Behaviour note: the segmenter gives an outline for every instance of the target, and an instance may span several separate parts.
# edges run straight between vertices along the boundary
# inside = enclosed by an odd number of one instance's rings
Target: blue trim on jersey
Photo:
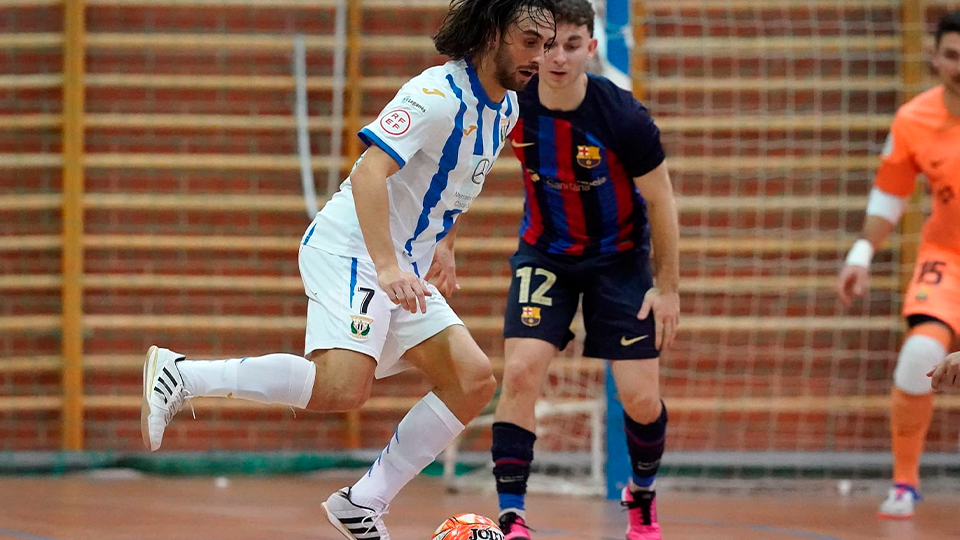
[[[608,181],[598,187],[598,197],[602,210],[601,220],[603,235],[600,244],[600,253],[617,253],[617,240],[620,230],[618,222],[618,202],[614,179],[610,178],[610,174],[607,148],[596,138],[591,133],[585,132],[586,138],[591,145],[599,147],[601,152],[601,162],[594,170],[594,178],[607,177]]]
[[[309,241],[315,230],[317,224],[314,222],[308,231],[302,242],[302,245],[306,245]]]
[[[492,109],[499,110],[502,104],[493,102],[487,94],[480,81],[474,65],[471,59],[469,57],[465,59],[467,73],[474,93],[478,100],[486,106]]]
[[[455,209],[444,212],[443,217],[443,230],[437,235],[436,240],[438,243],[448,234],[452,227],[455,221],[455,216],[463,212],[461,209]]]
[[[433,176],[429,187],[423,199],[423,208],[420,215],[413,236],[404,243],[404,249],[408,255],[412,255],[412,244],[429,225],[429,215],[439,202],[442,194],[448,184],[449,174],[457,165],[459,157],[459,151],[463,136],[463,121],[467,106],[463,98],[463,92],[455,83],[452,75],[447,74],[446,78],[454,94],[460,101],[460,106],[454,121],[454,126],[443,147],[438,170]]]
[[[378,136],[368,128],[363,127],[357,136],[369,146],[375,145],[392,157],[402,169],[405,166],[406,162],[398,153]]]
[[[350,307],[352,310],[353,304],[353,300],[356,289],[357,282],[358,258],[352,258],[351,266],[350,285]]]
[[[415,261],[413,262],[412,263],[412,268],[413,270],[415,275],[419,278],[421,277],[420,274],[416,261]]]
[[[484,155],[484,135],[483,137],[484,129],[483,116],[484,104],[478,101],[477,108],[477,113],[478,117],[477,122],[476,136],[474,148],[474,155],[478,155],[480,156]],[[476,93],[477,89],[473,88],[474,92]]]
[[[555,229],[560,237],[553,241],[548,248],[548,252],[555,253],[563,253],[569,248],[573,246],[572,242],[565,240],[569,235],[569,228],[567,224],[567,218],[563,204],[563,197],[562,192],[544,185],[542,189],[546,197],[550,214],[549,219],[553,222]],[[554,123],[552,119],[542,117],[539,126],[539,171],[555,181],[560,182],[558,176],[558,166],[557,162]]]
[[[474,95],[478,97],[477,108],[476,106],[477,116],[477,122],[476,137],[473,151],[474,155],[484,155],[484,143],[483,136],[484,130],[483,117],[483,113],[485,106],[485,102],[490,100],[479,99],[479,96],[484,95],[484,90],[478,78],[473,73],[469,78],[471,89]],[[471,70],[471,65],[468,60],[468,74]]]

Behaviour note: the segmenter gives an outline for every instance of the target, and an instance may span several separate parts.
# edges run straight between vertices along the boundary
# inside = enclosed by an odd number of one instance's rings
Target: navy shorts
[[[653,313],[643,320],[636,319],[645,294],[653,285],[649,259],[645,252],[636,251],[583,258],[547,254],[521,241],[518,250],[511,258],[512,278],[505,315],[504,338],[533,338],[548,342],[563,350],[574,336],[570,328],[582,296],[585,331],[584,356],[612,360],[657,358]]]

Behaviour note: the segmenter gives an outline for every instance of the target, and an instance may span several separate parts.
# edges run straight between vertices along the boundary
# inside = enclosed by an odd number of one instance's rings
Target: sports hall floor
[[[158,477],[116,478],[79,474],[62,477],[0,477],[0,540],[342,540],[324,518],[320,504],[333,490],[351,483],[355,475],[327,475],[233,478],[225,488],[212,478],[183,479]],[[878,494],[857,492],[844,498],[829,490],[791,493],[711,493],[662,490],[659,505],[665,540],[935,540],[960,538],[960,493],[946,491],[929,495],[913,521],[891,522],[875,519]],[[557,540],[622,540],[626,520],[617,502],[556,496],[530,495],[527,508],[536,531],[534,538]],[[487,495],[445,493],[438,478],[419,478],[401,493],[386,518],[393,540],[428,540],[434,528],[448,515],[466,512],[495,514],[495,498]]]

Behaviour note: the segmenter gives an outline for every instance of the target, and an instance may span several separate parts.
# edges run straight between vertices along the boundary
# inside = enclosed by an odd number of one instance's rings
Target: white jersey
[[[460,214],[467,211],[472,201],[479,195],[486,177],[518,118],[517,95],[510,90],[499,104],[492,102],[483,89],[473,65],[466,61],[453,61],[428,69],[405,84],[376,120],[362,129],[358,135],[369,145],[375,145],[390,155],[402,168],[387,180],[390,211],[390,230],[401,268],[425,276],[436,245],[449,231]],[[370,260],[359,226],[350,178],[346,178],[340,189],[318,214],[302,239],[302,243],[338,255]]]

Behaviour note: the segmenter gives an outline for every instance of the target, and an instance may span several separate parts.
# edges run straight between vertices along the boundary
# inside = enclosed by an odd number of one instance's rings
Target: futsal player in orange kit
[[[892,393],[891,430],[894,461],[893,487],[877,513],[881,518],[908,519],[913,516],[915,503],[919,498],[919,460],[931,420],[933,406],[930,375],[954,347],[960,328],[960,10],[945,15],[936,29],[933,65],[942,83],[904,104],[895,116],[867,207],[866,218],[861,235],[849,252],[838,282],[838,297],[848,305],[853,297],[863,296],[867,287],[869,265],[875,250],[884,243],[901,216],[907,200],[914,190],[917,175],[923,173],[928,180],[932,201],[932,213],[924,226],[915,270],[905,300],[903,310],[909,329],[898,358]]]

